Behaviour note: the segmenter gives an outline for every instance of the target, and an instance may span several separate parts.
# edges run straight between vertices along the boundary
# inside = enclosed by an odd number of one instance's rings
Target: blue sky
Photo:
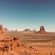
[[[15,30],[16,29],[21,30],[26,28],[33,29],[37,29],[38,30],[41,25],[45,26],[46,30],[49,31],[55,31],[55,1],[53,0],[0,0],[0,24],[2,24],[10,30],[12,29]]]

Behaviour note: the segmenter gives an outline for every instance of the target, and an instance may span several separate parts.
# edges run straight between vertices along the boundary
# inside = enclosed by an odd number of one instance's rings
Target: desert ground
[[[14,31],[7,31],[7,28],[6,31],[3,32],[1,25],[0,27],[0,55],[55,55],[55,32],[46,32],[42,29],[41,28],[39,32],[35,31],[29,31],[31,30],[26,31],[28,30],[22,31],[16,31],[18,30]]]

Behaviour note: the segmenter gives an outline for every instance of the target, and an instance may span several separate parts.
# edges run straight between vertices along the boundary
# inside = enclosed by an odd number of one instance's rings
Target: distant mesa
[[[30,29],[25,29],[23,33],[25,32],[26,33],[33,33],[33,32],[37,34],[46,34],[47,32],[45,30],[44,26],[41,26],[39,31],[33,30],[33,31]],[[0,25],[0,35],[2,34],[6,34],[6,33],[10,31],[8,30],[7,28],[3,28],[3,25]],[[14,30],[16,31],[11,31],[12,32],[18,32],[18,30]]]
[[[41,26],[39,32],[45,32],[45,30],[44,26]]]
[[[28,32],[32,30],[28,29],[25,29],[24,31],[28,31]]]
[[[23,34],[28,34],[32,33],[32,30],[30,29],[25,29],[23,32]]]
[[[47,32],[45,30],[44,26],[41,26],[39,31],[35,33],[42,34],[46,34]]]

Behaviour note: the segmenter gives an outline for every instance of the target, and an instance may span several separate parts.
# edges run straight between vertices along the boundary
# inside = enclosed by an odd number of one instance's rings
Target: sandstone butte
[[[54,46],[52,47],[38,46],[34,46],[36,47],[28,45],[27,45],[21,41],[19,37],[18,36],[14,36],[17,34],[13,35],[14,34],[11,35],[6,33],[6,32],[3,28],[1,24],[0,27],[0,55],[55,55],[55,47]],[[37,33],[42,33],[40,34],[46,33],[43,26],[41,26],[40,29],[41,30]]]

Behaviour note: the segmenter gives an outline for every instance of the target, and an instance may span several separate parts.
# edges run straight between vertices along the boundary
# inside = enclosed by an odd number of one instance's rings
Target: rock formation
[[[44,26],[41,26],[39,32],[39,33],[44,34],[46,33]]]
[[[45,29],[43,25],[42,27],[41,25],[39,33],[40,32],[45,32]]]
[[[6,38],[5,37],[8,32],[8,29],[7,28],[3,28],[3,25],[0,25],[0,39],[2,38]]]
[[[24,31],[28,31],[28,32],[32,30],[28,29],[25,29]]]
[[[1,24],[0,27],[0,38],[3,38],[5,35],[3,30],[3,26]]]
[[[1,34],[5,33],[3,31],[3,27],[4,26],[0,25],[0,34]]]
[[[37,30],[35,33],[38,34],[47,34],[47,32],[45,30],[44,26],[41,26],[38,32]]]

